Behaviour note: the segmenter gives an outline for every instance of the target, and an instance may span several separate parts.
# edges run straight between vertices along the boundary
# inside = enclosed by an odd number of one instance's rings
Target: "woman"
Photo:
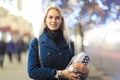
[[[39,40],[40,40],[40,48],[41,60],[44,67],[40,67],[42,66],[39,64],[38,54],[38,49],[37,40],[35,37],[31,42],[31,43],[29,47],[28,64],[28,71],[29,77],[35,80],[69,80],[78,80],[78,77],[79,75],[73,73],[73,70],[67,70],[65,69],[71,59],[74,55],[74,46],[73,42],[71,42],[67,34],[66,27],[65,29],[64,23],[64,19],[62,15],[61,14],[60,9],[56,6],[52,6],[48,8],[45,15],[42,27],[41,28]],[[80,63],[75,62],[73,66],[75,69],[76,70],[82,72],[86,74],[88,74],[89,71],[88,68]]]

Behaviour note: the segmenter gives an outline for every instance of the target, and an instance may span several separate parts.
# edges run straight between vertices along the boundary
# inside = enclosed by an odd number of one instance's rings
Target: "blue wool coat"
[[[70,60],[74,55],[74,46],[72,42],[71,43],[69,47],[66,41],[67,40],[62,39],[64,40],[59,41],[58,45],[56,45],[54,41],[49,38],[44,34],[39,38],[40,40],[40,50],[43,66],[44,64],[44,68],[40,66],[42,65],[39,64],[38,53],[38,48],[37,39],[35,38],[33,38],[31,42],[29,47],[28,62],[28,73],[29,77],[35,80],[56,80],[55,78],[56,72],[57,70],[61,70],[65,69],[65,68],[68,64]]]

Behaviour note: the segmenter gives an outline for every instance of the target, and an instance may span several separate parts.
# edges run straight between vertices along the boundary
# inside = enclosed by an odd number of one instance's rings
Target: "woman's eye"
[[[56,17],[56,19],[60,19],[60,17]]]
[[[50,19],[56,18],[55,19],[59,20],[61,18],[59,16],[55,17],[51,16],[47,17]]]
[[[48,18],[52,19],[54,17],[51,16]]]

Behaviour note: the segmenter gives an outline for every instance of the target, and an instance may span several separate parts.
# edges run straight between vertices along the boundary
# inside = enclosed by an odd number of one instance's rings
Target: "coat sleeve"
[[[35,38],[33,38],[29,46],[28,57],[28,66],[27,64],[28,73],[29,77],[33,79],[37,79],[40,80],[38,79],[43,80],[54,79],[56,73],[56,69],[53,69],[45,67],[41,67],[39,63],[38,54],[38,50],[37,39]]]

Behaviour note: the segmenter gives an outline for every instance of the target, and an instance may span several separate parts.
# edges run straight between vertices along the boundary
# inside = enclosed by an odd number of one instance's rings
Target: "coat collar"
[[[67,42],[64,40],[60,41],[60,43],[58,47],[51,39],[50,39],[44,34],[42,34],[40,38],[40,43],[44,44],[43,43],[45,44],[43,45],[54,49],[60,51],[59,47],[60,48],[63,48],[67,46]]]

